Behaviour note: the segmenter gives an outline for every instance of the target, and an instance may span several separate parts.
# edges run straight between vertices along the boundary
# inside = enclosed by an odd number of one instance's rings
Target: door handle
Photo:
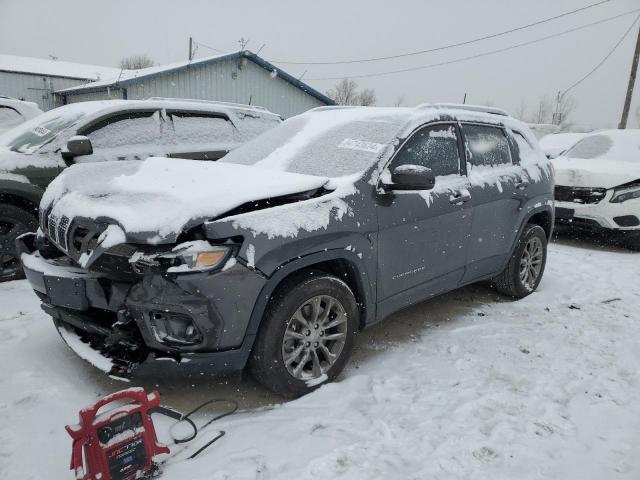
[[[527,181],[520,181],[522,182],[518,182],[515,184],[515,188],[519,190],[524,190],[529,186],[529,182]]]
[[[449,198],[450,203],[454,205],[461,205],[471,199],[471,194],[467,191],[457,191],[453,193],[452,193]]]

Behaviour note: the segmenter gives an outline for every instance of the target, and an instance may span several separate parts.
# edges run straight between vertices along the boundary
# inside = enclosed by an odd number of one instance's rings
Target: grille
[[[579,204],[598,204],[606,195],[607,190],[604,188],[580,187],[556,186],[555,189],[555,198],[557,201],[578,203]]]
[[[58,222],[57,231],[57,235],[58,243],[65,251],[68,250],[67,241],[67,236],[66,234],[68,230],[70,222],[68,216],[62,216]]]
[[[64,215],[60,217],[50,214],[47,219],[47,233],[50,241],[66,252],[68,251],[67,236],[70,224],[70,218]]]

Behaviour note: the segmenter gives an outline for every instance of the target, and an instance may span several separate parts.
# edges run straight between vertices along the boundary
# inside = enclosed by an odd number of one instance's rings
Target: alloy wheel
[[[531,291],[534,289],[541,272],[544,253],[542,241],[537,237],[532,237],[526,243],[520,262],[520,266],[519,277],[522,284],[527,290]]]
[[[282,346],[282,357],[286,368],[290,375],[299,380],[307,380],[320,377],[327,372],[338,359],[343,349],[347,338],[348,328],[347,316],[343,305],[334,297],[326,295],[319,295],[306,300],[296,311],[286,325]]]
[[[22,234],[27,232],[29,228],[13,219],[0,216],[0,278],[8,278],[16,275],[20,272],[21,266],[15,247],[15,239]]]

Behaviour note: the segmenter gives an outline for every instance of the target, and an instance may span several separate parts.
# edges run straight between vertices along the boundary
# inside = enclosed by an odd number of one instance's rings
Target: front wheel
[[[333,380],[343,369],[351,353],[358,324],[358,307],[353,293],[347,284],[335,277],[322,272],[312,271],[302,277],[294,277],[280,287],[267,308],[249,363],[249,368],[253,376],[266,387],[281,395],[292,397],[306,394],[325,382]]]
[[[0,204],[0,282],[23,278],[23,273],[21,263],[16,249],[15,242],[18,236],[37,229],[37,220],[35,216],[29,212],[21,208],[8,204]]]
[[[493,280],[498,292],[516,298],[523,298],[536,290],[542,278],[546,264],[547,252],[547,238],[544,229],[538,225],[527,224],[521,235],[511,258],[504,271]]]

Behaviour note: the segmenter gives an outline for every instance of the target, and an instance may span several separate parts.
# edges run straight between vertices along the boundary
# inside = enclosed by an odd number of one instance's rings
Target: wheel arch
[[[512,256],[518,244],[518,242],[527,224],[533,224],[538,225],[544,229],[548,242],[553,232],[554,216],[553,206],[549,205],[540,205],[540,206],[532,208],[524,217],[518,229],[517,234],[503,265],[502,268],[505,268]]]
[[[360,330],[375,317],[375,303],[372,290],[372,281],[368,279],[362,260],[353,252],[345,250],[330,250],[328,251],[307,255],[287,263],[278,268],[262,289],[252,313],[246,335],[256,335],[260,327],[264,313],[269,302],[279,287],[287,280],[297,275],[302,275],[306,272],[318,270],[331,274],[344,281],[354,293],[360,313],[359,325]]]
[[[10,204],[28,211],[37,217],[37,215],[39,204],[43,191],[31,184],[26,184],[10,181],[0,181],[0,203]]]

